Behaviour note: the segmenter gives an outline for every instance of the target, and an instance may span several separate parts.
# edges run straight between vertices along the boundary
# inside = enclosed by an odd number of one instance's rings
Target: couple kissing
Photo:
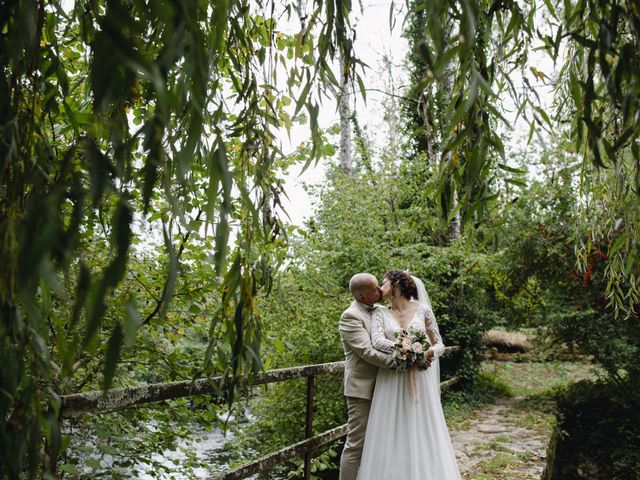
[[[348,432],[340,463],[340,480],[460,480],[461,478],[440,401],[439,358],[445,350],[427,292],[422,281],[405,270],[391,270],[384,275],[382,284],[370,273],[358,273],[351,278],[349,288],[354,300],[340,317],[339,328],[345,354],[344,389],[348,411]],[[377,304],[383,299],[390,303],[388,307]]]

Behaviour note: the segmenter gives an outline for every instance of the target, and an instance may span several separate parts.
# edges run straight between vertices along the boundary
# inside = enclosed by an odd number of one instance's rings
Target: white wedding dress
[[[378,371],[366,433],[360,470],[359,480],[457,480],[461,479],[450,437],[441,406],[440,395],[438,357],[444,353],[444,346],[427,298],[427,304],[421,303],[409,324],[411,330],[425,332],[436,340],[431,347],[434,351],[434,361],[426,371],[400,372],[382,368]],[[378,307],[373,315],[374,327],[371,340],[376,348],[385,351],[391,351],[396,333],[400,332],[400,326],[386,307]],[[415,375],[415,393],[411,385],[411,375]]]

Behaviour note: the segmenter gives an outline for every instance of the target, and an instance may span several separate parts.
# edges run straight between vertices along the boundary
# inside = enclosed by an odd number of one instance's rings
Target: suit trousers
[[[348,410],[348,432],[340,462],[340,471],[339,480],[356,480],[360,464],[369,414],[371,406],[371,399],[367,399],[352,397],[346,397]]]

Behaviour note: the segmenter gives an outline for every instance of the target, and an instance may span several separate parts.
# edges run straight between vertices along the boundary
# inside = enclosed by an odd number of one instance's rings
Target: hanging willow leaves
[[[441,206],[443,218],[452,218],[451,211],[460,212],[464,224],[474,224],[485,209],[482,205],[494,197],[486,192],[488,177],[496,167],[496,160],[504,156],[504,148],[495,131],[507,121],[501,113],[503,94],[511,90],[516,91],[511,82],[512,69],[524,66],[524,59],[534,35],[530,20],[535,10],[534,1],[522,5],[516,2],[462,2],[443,0],[437,2],[417,0],[408,2],[409,35],[411,43],[412,85],[408,96],[421,106],[416,110],[409,102],[408,117],[418,135],[413,139],[415,148],[426,153],[426,161],[444,165],[439,170],[441,186],[435,199]]]
[[[279,97],[284,92],[298,110],[305,108],[316,118],[323,87],[337,80],[329,65],[338,53],[353,65],[349,22],[350,2],[335,0],[310,2],[311,12],[302,31],[289,35],[278,30],[277,20],[292,9],[286,1],[279,12],[269,2],[244,0],[200,1],[111,0],[71,2],[36,0],[4,3],[0,10],[0,258],[0,363],[0,477],[41,476],[43,434],[39,428],[54,398],[53,389],[95,383],[91,372],[100,372],[103,389],[114,383],[123,349],[135,348],[135,333],[164,317],[182,267],[181,257],[193,241],[207,246],[216,271],[213,282],[223,298],[220,312],[211,323],[210,357],[204,363],[207,374],[226,373],[230,382],[261,369],[259,357],[261,334],[254,298],[262,287],[269,288],[284,230],[273,210],[282,187],[275,170],[282,155],[278,145],[279,118],[294,118]],[[132,251],[140,255],[141,228],[161,229],[166,224],[165,241],[157,250],[169,265],[155,287],[144,286],[150,300],[142,302],[120,289],[130,273]],[[55,474],[58,427],[49,429],[46,469]],[[314,154],[320,154],[322,137],[313,130]],[[91,365],[87,379],[78,379],[78,365]],[[277,65],[284,65],[290,77],[278,82]],[[113,297],[125,295],[124,305],[113,306]],[[219,341],[233,347],[228,359]],[[229,333],[221,341],[217,328]]]
[[[635,2],[586,0],[575,2],[553,0],[518,2],[481,1],[476,2],[408,0],[408,35],[412,50],[410,55],[412,82],[406,111],[414,136],[414,148],[426,154],[427,161],[440,163],[445,168],[438,168],[441,186],[432,198],[441,203],[443,218],[449,218],[457,196],[462,204],[463,219],[478,221],[479,216],[464,214],[467,209],[480,212],[475,203],[492,197],[482,194],[497,167],[496,160],[505,154],[497,132],[511,128],[502,113],[504,93],[517,108],[517,117],[523,116],[530,122],[529,143],[535,134],[559,134],[568,128],[574,151],[586,159],[597,169],[611,168],[611,175],[601,175],[597,180],[612,181],[619,189],[614,197],[606,198],[613,210],[635,211],[631,206],[636,200],[628,187],[639,175],[632,148],[640,139],[640,74],[638,69],[640,33],[640,11]],[[554,78],[528,62],[529,51],[538,39],[559,71]],[[541,106],[541,98],[527,74],[532,74],[538,82],[549,82],[554,89],[556,112]],[[636,218],[623,224],[631,230],[626,251],[636,252],[635,238],[640,222]],[[638,299],[635,295],[619,296],[616,306],[629,313]],[[628,261],[637,266],[640,260],[634,253],[612,270],[611,280],[625,270]],[[614,218],[603,228],[602,222],[593,228],[606,237],[615,237]],[[516,70],[524,85],[515,85],[511,75]],[[607,187],[584,192],[589,196],[596,192],[612,193]],[[590,174],[586,163],[582,175]],[[487,158],[479,160],[478,153]]]
[[[554,146],[545,160],[554,170],[547,180],[552,185],[565,174],[576,188],[571,220],[571,240],[575,255],[569,259],[584,276],[583,287],[587,286],[596,261],[602,262],[603,280],[599,294],[593,296],[593,317],[576,315],[588,335],[576,343],[586,351],[593,351],[588,342],[595,338],[602,339],[596,349],[606,353],[599,359],[613,381],[625,384],[631,393],[638,382],[638,306],[640,302],[640,186],[640,9],[637,1],[560,0],[498,1],[408,1],[411,84],[404,110],[413,136],[409,174],[427,172],[433,177],[424,196],[440,206],[441,216],[452,226],[460,213],[469,240],[474,237],[498,193],[526,190],[526,181],[539,176],[539,172],[523,172],[508,164],[505,149],[506,139],[517,152],[517,137],[511,136],[516,119],[529,121],[528,144],[535,138]],[[568,319],[564,334],[577,329]],[[538,57],[543,50],[549,58]]]

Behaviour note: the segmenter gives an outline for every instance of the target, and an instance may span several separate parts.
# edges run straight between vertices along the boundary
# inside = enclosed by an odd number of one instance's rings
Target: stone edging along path
[[[533,413],[528,409],[523,407],[524,397],[499,399],[493,404],[476,411],[467,428],[454,430],[450,432],[461,473],[464,479],[473,480],[499,480],[540,479],[545,466],[546,452],[551,429],[552,415],[537,411]]]

